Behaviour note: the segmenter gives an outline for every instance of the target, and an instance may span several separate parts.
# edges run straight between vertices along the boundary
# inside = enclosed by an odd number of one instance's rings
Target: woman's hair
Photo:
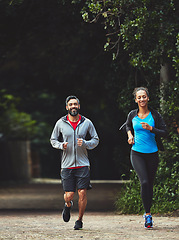
[[[135,100],[136,96],[136,93],[141,90],[145,91],[148,97],[149,97],[149,92],[147,88],[143,87],[136,87],[133,92],[134,98]]]

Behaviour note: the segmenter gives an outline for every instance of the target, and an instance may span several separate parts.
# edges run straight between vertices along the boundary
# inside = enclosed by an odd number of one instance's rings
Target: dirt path
[[[60,212],[39,212],[17,211],[13,212],[9,211],[2,211],[0,217],[0,239],[3,240],[26,239],[30,240],[34,239],[37,240],[51,239],[55,240],[59,239],[66,240],[80,239],[89,240],[124,240],[131,239],[136,240],[143,239],[157,239],[170,240],[172,239],[179,240],[179,219],[176,217],[154,217],[154,226],[153,230],[148,230],[144,229],[142,216],[132,215],[117,215],[113,213],[109,213],[93,212],[94,213],[86,212],[84,219],[84,229],[77,231],[73,230],[74,224],[77,218],[77,212],[72,212],[72,216],[70,222],[66,223],[62,220]]]
[[[73,230],[74,223],[77,219],[77,210],[78,206],[77,201],[77,195],[74,199],[74,206],[72,210],[72,216],[69,223],[62,222],[61,211],[64,204],[63,195],[63,191],[59,183],[54,182],[50,183],[49,181],[45,182],[44,181],[28,184],[16,184],[4,185],[0,187],[0,240],[9,240],[22,239],[33,240],[31,239],[40,240],[56,239],[67,240],[81,239],[88,240],[125,240],[130,239],[134,240],[157,239],[170,240],[172,239],[179,240],[179,217],[165,217],[153,216],[154,224],[154,230],[148,230],[144,229],[144,221],[141,215],[119,215],[115,214],[114,202],[116,195],[120,190],[121,184],[120,182],[93,182],[93,189],[88,192],[88,203],[86,212],[84,218],[84,226],[83,230],[77,231]]]

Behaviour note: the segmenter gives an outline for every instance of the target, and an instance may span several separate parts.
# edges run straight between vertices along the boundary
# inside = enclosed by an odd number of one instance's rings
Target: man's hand
[[[142,124],[142,127],[147,130],[151,130],[150,131],[152,130],[152,126],[151,126],[147,123],[143,122],[139,123]]]
[[[81,147],[83,143],[83,139],[81,138],[77,138],[77,142],[78,146],[80,146]]]
[[[63,147],[66,151],[68,143],[69,142],[64,142],[63,145]]]

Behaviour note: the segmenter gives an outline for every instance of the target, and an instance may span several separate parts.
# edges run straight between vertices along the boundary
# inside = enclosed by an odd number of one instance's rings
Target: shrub
[[[178,192],[178,171],[179,163],[177,162],[173,163],[169,163],[170,159],[169,158],[167,162],[164,157],[160,157],[161,159],[157,173],[154,185],[154,191],[153,202],[151,210],[152,213],[166,213],[173,212],[179,209]],[[131,170],[131,175],[130,179],[131,179],[130,183],[126,183],[119,194],[115,203],[117,211],[120,213],[128,214],[143,213],[144,211],[140,194],[140,183],[136,174],[134,170]],[[172,167],[167,166],[172,164]]]

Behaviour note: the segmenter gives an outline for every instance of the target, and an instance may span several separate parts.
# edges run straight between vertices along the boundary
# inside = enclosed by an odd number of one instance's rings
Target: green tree
[[[178,27],[179,21],[179,17],[177,5],[177,1],[173,0],[160,1],[150,0],[106,0],[103,1],[89,0],[85,2],[82,11],[83,20],[92,23],[100,20],[106,30],[106,43],[103,48],[112,50],[114,59],[118,56],[120,57],[120,44],[127,51],[130,57],[130,63],[135,67],[152,70],[155,73],[159,73],[161,65],[171,61],[178,75],[179,71],[178,45],[179,38]],[[74,0],[73,3],[81,2],[82,1]]]

